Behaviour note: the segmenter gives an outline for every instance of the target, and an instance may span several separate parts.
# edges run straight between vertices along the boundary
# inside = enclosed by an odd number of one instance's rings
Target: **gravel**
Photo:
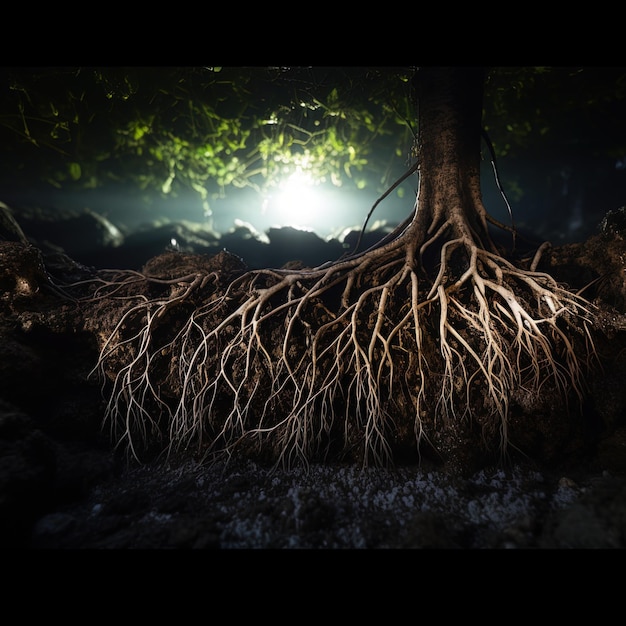
[[[577,480],[567,476],[550,475],[522,467],[484,469],[466,478],[416,467],[363,469],[347,465],[322,465],[274,471],[247,459],[204,466],[190,461],[177,465],[155,464],[125,469],[119,476],[94,487],[82,503],[64,507],[41,518],[33,528],[33,548],[162,549],[171,548],[268,549],[469,548],[609,548],[626,546],[626,478],[606,471]]]

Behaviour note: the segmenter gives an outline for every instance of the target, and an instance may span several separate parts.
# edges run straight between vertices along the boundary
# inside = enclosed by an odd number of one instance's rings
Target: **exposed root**
[[[248,271],[221,286],[219,273],[199,273],[166,280],[124,271],[95,283],[85,302],[104,297],[129,302],[119,321],[104,340],[95,372],[111,387],[106,417],[113,438],[139,459],[144,446],[156,442],[169,453],[193,447],[204,455],[241,448],[269,455],[278,463],[288,466],[330,456],[358,455],[364,465],[392,463],[395,446],[411,441],[417,450],[441,430],[457,428],[462,419],[479,424],[486,442],[496,439],[504,452],[510,443],[507,428],[511,405],[520,392],[537,396],[548,390],[583,399],[585,373],[596,355],[590,331],[593,320],[593,305],[557,284],[550,275],[536,271],[537,257],[529,269],[521,269],[476,245],[470,237],[459,237],[441,244],[437,276],[429,279],[405,237],[399,236],[380,247],[319,268],[298,271],[269,269]],[[448,227],[446,223],[421,247],[420,254],[434,248]],[[152,288],[159,296],[147,295]]]

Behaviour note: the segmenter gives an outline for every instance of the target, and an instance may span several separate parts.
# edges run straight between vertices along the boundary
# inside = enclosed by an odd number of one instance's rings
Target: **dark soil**
[[[487,468],[465,478],[419,467],[362,470],[354,465],[318,465],[305,469],[272,471],[252,461],[238,461],[228,465],[199,466],[192,462],[164,466],[152,464],[93,479],[93,484],[78,501],[55,506],[36,520],[26,544],[33,548],[145,549],[264,548],[618,548],[626,547],[626,476],[622,470],[579,468],[556,473],[517,467],[507,469]],[[626,430],[604,443],[623,459],[626,454]],[[600,453],[592,465],[612,465]]]
[[[93,274],[93,268],[85,267],[60,252],[42,251],[21,241],[0,241],[0,542],[8,549],[323,548],[620,548],[626,546],[626,290],[626,248],[621,232],[609,229],[586,242],[557,248],[545,256],[542,268],[577,289],[590,285],[584,294],[601,307],[603,371],[589,377],[589,396],[585,403],[586,441],[552,450],[547,439],[543,447],[551,450],[550,458],[519,458],[505,466],[468,467],[459,473],[429,461],[387,469],[363,468],[352,463],[313,464],[309,468],[273,469],[257,460],[240,457],[202,465],[191,455],[138,465],[127,461],[101,429],[106,400],[92,371],[98,357],[98,319],[63,299],[53,287],[49,278],[77,281]],[[170,255],[152,261],[160,264],[182,256]]]

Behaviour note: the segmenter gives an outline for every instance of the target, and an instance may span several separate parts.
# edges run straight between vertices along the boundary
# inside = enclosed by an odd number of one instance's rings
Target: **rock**
[[[105,217],[89,209],[78,211],[31,209],[22,208],[14,211],[15,218],[30,242],[42,250],[45,254],[63,252],[73,259],[87,265],[101,266],[105,254],[118,247],[123,243],[124,237],[121,231]]]

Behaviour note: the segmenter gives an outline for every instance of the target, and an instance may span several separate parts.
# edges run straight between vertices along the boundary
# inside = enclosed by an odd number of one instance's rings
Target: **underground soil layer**
[[[594,280],[593,296],[602,306],[610,361],[605,374],[592,385],[591,405],[597,422],[585,446],[543,462],[537,458],[450,472],[429,461],[379,468],[344,462],[312,463],[309,467],[275,468],[257,459],[235,456],[206,464],[185,454],[165,461],[129,462],[102,428],[105,405],[100,382],[91,375],[98,357],[97,320],[86,320],[50,286],[50,275],[78,282],[91,272],[63,255],[44,259],[36,247],[0,240],[0,544],[7,549],[233,549],[261,548],[300,549],[417,548],[621,548],[626,546],[626,397],[623,382],[626,369],[624,239],[616,232],[546,254],[544,269],[577,288]]]

